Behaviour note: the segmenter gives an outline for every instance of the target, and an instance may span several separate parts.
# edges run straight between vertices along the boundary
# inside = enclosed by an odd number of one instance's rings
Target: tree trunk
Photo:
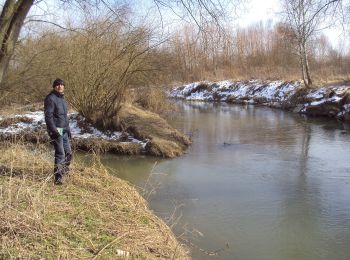
[[[30,9],[34,2],[34,0],[6,0],[6,1],[1,12],[0,21],[0,42],[1,46],[0,53],[0,85],[2,84],[6,75],[8,68],[9,63],[14,51],[15,45],[18,39],[20,31],[23,25],[23,23]]]
[[[299,50],[300,64],[302,72],[302,76],[304,83],[307,88],[309,88],[312,86],[312,82],[309,67],[308,58],[306,52],[306,48],[305,43],[301,42],[303,43],[299,43]]]
[[[302,81],[303,79],[305,86],[306,84],[305,74],[304,63],[303,59],[302,50],[301,43],[299,43],[299,47],[298,51],[299,59],[300,66],[302,77]]]
[[[304,53],[305,69],[306,77],[308,82],[307,87],[311,87],[312,86],[312,82],[309,68],[309,64],[307,55],[305,50],[304,48]]]

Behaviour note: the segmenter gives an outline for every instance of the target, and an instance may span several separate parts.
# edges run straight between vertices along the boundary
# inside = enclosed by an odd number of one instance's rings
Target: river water
[[[141,189],[155,213],[172,225],[177,236],[188,244],[194,259],[249,259],[253,260],[312,259],[350,259],[350,130],[337,122],[323,119],[307,119],[295,114],[263,107],[229,105],[225,104],[197,103],[179,102],[177,116],[171,120],[172,124],[183,132],[192,136],[193,142],[186,155],[170,160],[160,160],[143,156],[137,157],[104,156],[102,162],[115,170],[118,176],[129,181]]]

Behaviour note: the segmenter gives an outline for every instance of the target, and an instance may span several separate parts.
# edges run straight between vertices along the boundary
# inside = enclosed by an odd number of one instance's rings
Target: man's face
[[[61,85],[58,85],[54,87],[55,91],[57,91],[59,93],[63,93],[64,91],[64,85],[60,84]]]

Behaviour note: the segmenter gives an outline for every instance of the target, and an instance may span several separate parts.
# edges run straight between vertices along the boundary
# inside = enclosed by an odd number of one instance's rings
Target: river
[[[144,156],[132,157],[107,155],[102,158],[102,162],[109,167],[113,168],[118,176],[129,181],[141,189],[155,213],[174,226],[174,231],[181,241],[187,241],[193,259],[249,259],[253,260],[312,259],[349,259],[350,255],[350,130],[336,121],[321,119],[308,119],[288,112],[262,107],[229,105],[223,104],[179,102],[177,116],[170,120],[174,126],[192,137],[193,143],[185,155],[171,160],[161,160]]]

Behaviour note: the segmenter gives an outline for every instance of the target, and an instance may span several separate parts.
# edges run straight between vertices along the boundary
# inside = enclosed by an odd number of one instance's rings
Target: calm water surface
[[[178,117],[171,121],[177,128],[192,136],[193,144],[186,155],[172,160],[159,160],[147,157],[128,157],[104,156],[103,163],[117,170],[117,175],[146,190],[145,196],[149,201],[152,209],[170,224],[176,224],[174,228],[176,234],[190,243],[193,259],[266,259],[270,260],[291,259],[350,259],[350,130],[334,121],[330,122],[319,119],[307,119],[282,111],[262,107],[225,105],[219,105],[204,103],[179,103]]]

